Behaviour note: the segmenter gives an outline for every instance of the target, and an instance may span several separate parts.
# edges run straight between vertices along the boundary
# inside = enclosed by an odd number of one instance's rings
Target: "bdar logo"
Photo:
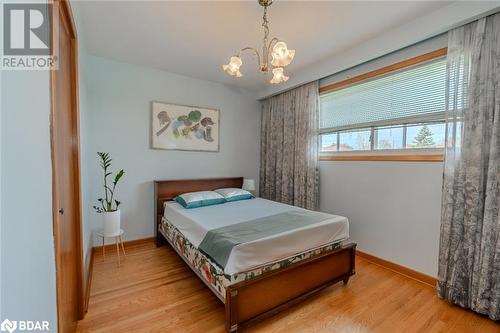
[[[34,331],[38,332],[43,331],[50,331],[49,322],[47,321],[20,320],[16,321],[12,321],[6,318],[0,325],[0,331],[7,331],[10,333],[12,333],[17,330],[22,331]]]
[[[9,319],[5,319],[0,325],[0,330],[3,331],[8,331],[9,333],[13,333],[17,328],[17,322],[15,321],[10,321]]]

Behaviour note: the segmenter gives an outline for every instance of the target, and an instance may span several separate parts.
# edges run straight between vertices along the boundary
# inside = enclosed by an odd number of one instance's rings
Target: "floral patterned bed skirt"
[[[187,240],[181,232],[164,217],[163,218],[159,228],[161,233],[166,237],[170,244],[176,248],[177,252],[181,254],[190,265],[206,283],[212,287],[211,289],[219,295],[217,295],[223,302],[225,299],[225,294],[227,286],[253,278],[267,272],[286,267],[292,264],[321,254],[327,251],[337,248],[342,244],[343,240],[304,252],[295,255],[279,261],[265,264],[250,270],[232,275],[226,275],[221,267],[219,266]]]

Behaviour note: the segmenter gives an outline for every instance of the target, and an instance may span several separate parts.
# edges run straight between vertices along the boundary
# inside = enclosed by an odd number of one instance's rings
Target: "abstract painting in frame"
[[[215,152],[219,151],[219,110],[210,108],[189,106],[159,102],[152,102],[152,142],[152,148],[159,149],[193,151],[206,151]]]

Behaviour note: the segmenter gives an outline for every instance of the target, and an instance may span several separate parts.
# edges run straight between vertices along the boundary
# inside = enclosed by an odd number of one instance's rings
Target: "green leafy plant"
[[[114,193],[117,185],[120,180],[125,173],[123,169],[116,173],[112,185],[108,185],[108,181],[107,178],[112,175],[112,172],[108,171],[111,165],[112,160],[109,153],[101,152],[96,152],[100,160],[100,164],[104,172],[104,198],[98,198],[99,205],[94,205],[93,208],[99,213],[117,211],[121,201],[114,199]],[[113,209],[113,204],[115,205]]]

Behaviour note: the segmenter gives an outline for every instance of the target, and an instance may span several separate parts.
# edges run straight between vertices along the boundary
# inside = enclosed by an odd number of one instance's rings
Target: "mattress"
[[[232,275],[247,271],[260,266],[287,258],[302,252],[321,247],[331,243],[342,241],[349,237],[348,218],[330,214],[327,219],[320,222],[237,245],[232,249],[224,269],[224,274]],[[208,231],[244,222],[267,217],[293,210],[306,210],[288,205],[260,198],[245,200],[192,209],[186,209],[176,202],[165,202],[165,219],[173,226],[196,248],[201,244]]]

